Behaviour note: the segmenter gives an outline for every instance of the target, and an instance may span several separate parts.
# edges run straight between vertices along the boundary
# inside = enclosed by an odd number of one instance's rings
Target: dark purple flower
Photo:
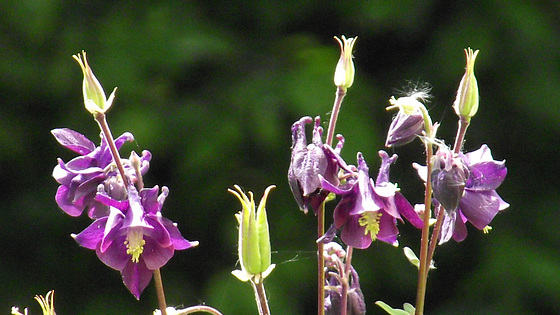
[[[358,275],[353,266],[350,266],[350,284],[347,293],[347,315],[361,315],[366,314],[366,306],[364,297],[360,287]],[[337,276],[332,275],[329,279],[325,292],[325,315],[336,315],[341,314],[342,292],[342,286]]]
[[[448,213],[454,212],[458,208],[460,200],[463,196],[465,185],[469,175],[469,171],[467,166],[459,155],[453,153],[445,146],[441,146],[435,154],[431,179],[433,192],[434,197],[441,203]]]
[[[385,146],[388,147],[394,147],[407,144],[414,140],[417,136],[421,135],[424,128],[424,119],[420,110],[416,110],[414,114],[406,114],[404,110],[399,110],[395,117],[393,119],[388,131]]]
[[[337,187],[322,177],[322,187],[343,197],[334,210],[334,229],[330,228],[328,234],[342,228],[341,237],[346,244],[354,247],[363,249],[369,247],[374,239],[378,239],[393,245],[398,245],[397,239],[398,231],[396,224],[397,219],[402,220],[401,214],[414,225],[420,229],[422,222],[411,205],[398,190],[395,185],[389,182],[389,166],[397,159],[395,154],[390,159],[385,151],[380,151],[379,155],[383,159],[377,179],[377,187],[369,175],[369,169],[361,153],[357,155],[358,164],[357,175],[349,178],[346,183]],[[325,236],[326,241],[331,237]],[[344,170],[351,172],[348,168]]]
[[[507,173],[507,169],[505,165],[505,160],[501,161],[494,160],[487,145],[482,145],[478,150],[464,154],[460,153],[459,157],[467,168],[468,172],[461,171],[454,175],[452,170],[450,179],[443,179],[437,183],[442,186],[446,182],[453,186],[458,181],[463,181],[463,174],[468,176],[464,182],[464,188],[457,207],[453,211],[453,205],[446,205],[442,200],[447,199],[446,204],[455,199],[458,189],[452,187],[448,189],[440,187],[439,198],[434,194],[436,204],[441,203],[446,210],[440,236],[440,244],[448,241],[451,237],[458,242],[463,240],[467,237],[466,221],[468,221],[479,230],[483,230],[490,223],[497,213],[510,206],[496,193],[496,189],[501,185]],[[426,167],[414,164],[421,177],[426,181]],[[437,161],[445,163],[445,158]],[[452,164],[460,164],[450,159]],[[447,169],[446,165],[441,169]],[[450,197],[444,194],[453,195]]]
[[[58,164],[54,169],[52,175],[60,185],[57,191],[55,199],[60,208],[70,216],[80,216],[86,207],[88,210],[88,216],[93,219],[108,215],[108,207],[96,201],[95,196],[100,184],[104,185],[103,189],[113,197],[120,199],[126,199],[126,193],[113,161],[109,148],[105,139],[101,136],[101,144],[98,148],[88,139],[78,132],[65,128],[51,130],[59,144],[81,155],[66,163],[62,159],[58,159]],[[148,171],[151,154],[147,151],[143,151],[141,159],[141,170],[142,174]],[[133,134],[125,133],[114,141],[118,149],[126,142],[134,141]],[[132,179],[136,177],[130,166],[130,163],[124,163]]]
[[[124,284],[137,299],[148,284],[153,274],[153,270],[160,268],[173,256],[175,250],[181,250],[196,246],[198,242],[190,242],[183,238],[175,223],[161,216],[161,209],[169,191],[166,186],[162,187],[161,195],[157,196],[159,190],[157,186],[150,189],[142,189],[139,194],[133,185],[129,185],[128,200],[115,200],[103,192],[98,193],[94,199],[110,207],[110,215],[96,220],[81,233],[71,235],[81,246],[95,250],[100,260],[108,266],[121,272]]]
[[[305,116],[292,125],[292,152],[291,163],[288,172],[288,178],[290,187],[296,201],[302,211],[307,212],[310,205],[316,213],[319,206],[327,196],[327,192],[321,190],[321,183],[319,175],[338,186],[339,181],[337,175],[340,163],[344,163],[339,154],[344,142],[342,136],[337,137],[339,141],[335,150],[328,145],[322,143],[322,133],[323,129],[320,125],[320,118],[316,117],[313,131],[312,144],[307,144],[305,129],[305,125],[313,122],[311,117]]]

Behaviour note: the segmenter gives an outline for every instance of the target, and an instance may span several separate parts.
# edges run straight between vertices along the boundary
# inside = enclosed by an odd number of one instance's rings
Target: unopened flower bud
[[[271,263],[271,255],[269,230],[265,206],[269,192],[276,186],[272,185],[266,189],[257,210],[256,208],[252,192],[249,192],[249,198],[239,186],[235,185],[235,190],[227,189],[238,198],[242,205],[242,210],[236,214],[239,224],[239,230],[238,251],[241,270],[235,270],[231,273],[242,281],[246,281],[251,280],[257,283],[261,282],[273,269],[275,265]]]
[[[353,58],[352,53],[353,47],[357,38],[357,37],[346,39],[343,34],[342,40],[335,36],[334,38],[338,41],[341,49],[341,54],[335,71],[334,80],[335,85],[344,89],[345,90],[353,85],[355,70],[354,65],[352,59]]]
[[[73,55],[72,57],[77,61],[82,69],[84,77],[83,84],[83,89],[84,103],[87,110],[93,115],[105,113],[110,107],[114,99],[116,87],[107,99],[104,91],[101,85],[93,73],[87,61],[86,52],[82,50],[82,54]]]
[[[478,109],[479,101],[478,87],[476,78],[474,74],[474,64],[479,50],[474,51],[470,48],[465,49],[466,57],[466,69],[459,86],[457,93],[456,99],[453,105],[455,111],[458,116],[467,119],[468,122],[471,117],[475,115]]]

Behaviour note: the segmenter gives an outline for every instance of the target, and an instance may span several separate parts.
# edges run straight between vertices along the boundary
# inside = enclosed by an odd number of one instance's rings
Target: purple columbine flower
[[[334,211],[334,223],[324,237],[324,241],[329,241],[337,230],[342,228],[341,237],[346,244],[354,247],[363,249],[369,247],[374,239],[378,239],[393,245],[398,246],[397,236],[398,232],[396,225],[396,219],[402,220],[402,215],[417,228],[422,228],[422,221],[418,216],[411,204],[400,193],[394,184],[389,182],[389,166],[398,158],[394,154],[390,159],[385,151],[378,151],[382,161],[377,180],[377,187],[369,175],[369,169],[361,153],[357,154],[358,167],[356,176],[349,178],[346,183],[337,187],[323,177],[321,182],[324,189],[343,196]],[[344,169],[348,172],[353,172],[349,169]]]
[[[440,244],[447,242],[451,237],[459,242],[465,239],[467,235],[466,220],[480,230],[485,229],[498,212],[508,208],[509,204],[502,199],[496,192],[508,173],[505,164],[505,160],[501,161],[493,160],[489,147],[484,144],[477,150],[469,153],[457,155],[463,162],[459,163],[453,159],[436,159],[440,164],[435,174],[441,174],[442,170],[449,169],[447,179],[443,176],[435,182],[434,191],[435,203],[441,203],[446,210],[440,236]],[[451,201],[456,200],[457,187],[443,188],[444,184],[454,185],[458,182],[463,180],[464,175],[464,188],[455,210]],[[414,164],[421,178],[426,179],[426,167]],[[461,164],[466,165],[468,171],[460,171],[460,166],[453,171],[453,164]],[[449,168],[445,163],[453,163]],[[439,191],[436,196],[436,186]]]
[[[307,116],[292,124],[292,152],[291,163],[288,172],[288,178],[290,187],[295,199],[301,210],[306,213],[310,205],[316,213],[319,206],[325,199],[329,193],[321,190],[321,182],[318,175],[323,177],[336,186],[339,182],[337,175],[340,165],[345,163],[339,155],[345,139],[341,136],[337,136],[339,141],[335,149],[327,145],[322,143],[322,133],[323,129],[320,125],[320,118],[316,116],[313,132],[312,143],[308,145],[305,132],[305,125],[313,122],[311,117]]]
[[[60,208],[70,216],[80,216],[86,207],[88,210],[88,216],[93,219],[108,215],[109,211],[107,206],[94,200],[99,184],[105,185],[104,190],[114,197],[120,199],[126,199],[126,191],[119,179],[118,172],[114,166],[110,150],[105,139],[101,136],[101,145],[97,148],[94,143],[78,132],[65,128],[51,130],[51,132],[59,143],[65,147],[79,154],[79,156],[66,163],[62,159],[58,158],[58,164],[54,169],[52,175],[60,185],[57,191],[55,199]],[[141,174],[147,173],[151,156],[149,151],[143,151],[141,159]],[[134,141],[133,134],[126,132],[115,140],[115,144],[118,150],[125,142]],[[124,163],[132,179],[136,177],[130,166],[130,163]]]
[[[404,110],[399,110],[395,117],[393,119],[388,131],[385,146],[388,147],[392,147],[401,146],[409,143],[415,139],[416,137],[421,135],[424,128],[424,119],[421,111],[417,109],[413,114],[406,114]]]
[[[173,255],[175,250],[182,250],[198,245],[197,241],[191,242],[183,238],[175,223],[161,216],[161,209],[169,191],[167,187],[162,187],[161,195],[157,196],[159,190],[158,186],[148,189],[142,189],[139,194],[132,183],[129,187],[127,200],[115,200],[102,191],[96,195],[96,200],[110,207],[110,214],[95,221],[79,234],[72,234],[73,238],[82,246],[95,251],[100,260],[108,266],[121,272],[124,284],[137,299],[148,284],[155,270],[164,266]]]

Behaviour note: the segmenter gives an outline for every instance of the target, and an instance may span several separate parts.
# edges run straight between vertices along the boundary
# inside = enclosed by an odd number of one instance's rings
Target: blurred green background
[[[472,119],[465,146],[469,152],[487,142],[496,160],[506,159],[509,173],[498,193],[512,206],[493,220],[493,231],[487,235],[469,226],[469,237],[462,243],[449,242],[436,251],[437,270],[430,274],[426,308],[428,314],[560,314],[559,150],[560,138],[560,4],[556,1],[239,1],[74,1],[3,0],[0,4],[0,201],[0,313],[8,313],[12,305],[29,306],[32,314],[41,314],[32,296],[54,289],[57,314],[150,314],[157,305],[154,287],[150,285],[137,302],[122,284],[120,274],[101,263],[92,251],[79,247],[70,236],[90,224],[87,218],[70,218],[59,210],[53,198],[58,185],[50,175],[58,157],[68,161],[76,155],[56,143],[49,130],[67,126],[98,142],[99,129],[83,106],[80,67],[70,56],[85,49],[92,68],[108,93],[118,85],[116,102],[107,117],[115,136],[130,130],[137,140],[121,149],[123,156],[146,149],[154,153],[150,170],[145,176],[146,186],[167,185],[171,190],[162,213],[177,223],[186,239],[200,241],[198,248],[178,252],[162,270],[169,305],[189,305],[204,303],[218,308],[225,314],[256,314],[251,287],[229,274],[236,266],[236,222],[234,215],[241,207],[227,189],[237,183],[260,198],[267,185],[276,184],[267,204],[276,269],[266,281],[272,314],[313,314],[315,310],[315,216],[300,213],[287,185],[286,174],[290,159],[290,125],[304,115],[329,117],[335,90],[331,79],[340,52],[333,35],[359,36],[355,48],[356,79],[342,107],[337,132],[347,137],[342,157],[354,164],[357,150],[363,152],[375,177],[379,163],[377,151],[382,148],[392,114],[385,111],[389,97],[422,81],[432,84],[431,118],[442,123],[439,135],[452,144],[457,121],[451,106],[465,65],[464,48],[481,49],[475,67],[481,98],[478,114]],[[418,250],[420,233],[407,225],[401,225],[400,249],[376,242],[367,250],[355,252],[353,262],[358,271],[369,314],[384,314],[373,302],[382,300],[396,308],[415,299],[416,271],[402,255],[402,245]],[[424,160],[420,142],[394,150],[400,155],[391,175],[412,203],[422,203],[422,186],[409,163]]]

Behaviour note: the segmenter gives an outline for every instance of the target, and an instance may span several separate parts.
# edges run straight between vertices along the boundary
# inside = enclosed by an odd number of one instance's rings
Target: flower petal
[[[341,237],[345,244],[352,246],[356,248],[363,249],[367,248],[372,244],[372,239],[369,233],[365,235],[365,227],[360,225],[359,222],[360,215],[354,215],[349,217],[341,233]]]
[[[100,242],[103,236],[105,227],[107,221],[107,217],[96,220],[88,227],[78,234],[73,234],[71,235],[74,239],[79,244],[84,247],[90,249],[95,250]]]
[[[136,298],[138,301],[141,294],[146,287],[149,283],[153,275],[153,271],[149,270],[144,263],[142,259],[137,263],[133,263],[131,260],[121,272],[123,283]]]
[[[67,128],[59,128],[51,130],[51,132],[55,138],[60,144],[69,149],[81,155],[85,155],[91,153],[95,148],[95,144],[83,135],[77,132]]]
[[[465,190],[465,193],[460,202],[459,209],[468,220],[472,224],[478,229],[481,230],[490,223],[499,210],[501,202],[500,201],[501,199],[494,190],[488,191],[473,191]]]
[[[505,161],[498,162],[496,161],[488,161],[474,164],[469,167],[470,172],[470,176],[466,184],[466,189],[473,190],[493,190],[498,188],[501,184],[505,178],[507,174],[507,169],[505,166]]]

